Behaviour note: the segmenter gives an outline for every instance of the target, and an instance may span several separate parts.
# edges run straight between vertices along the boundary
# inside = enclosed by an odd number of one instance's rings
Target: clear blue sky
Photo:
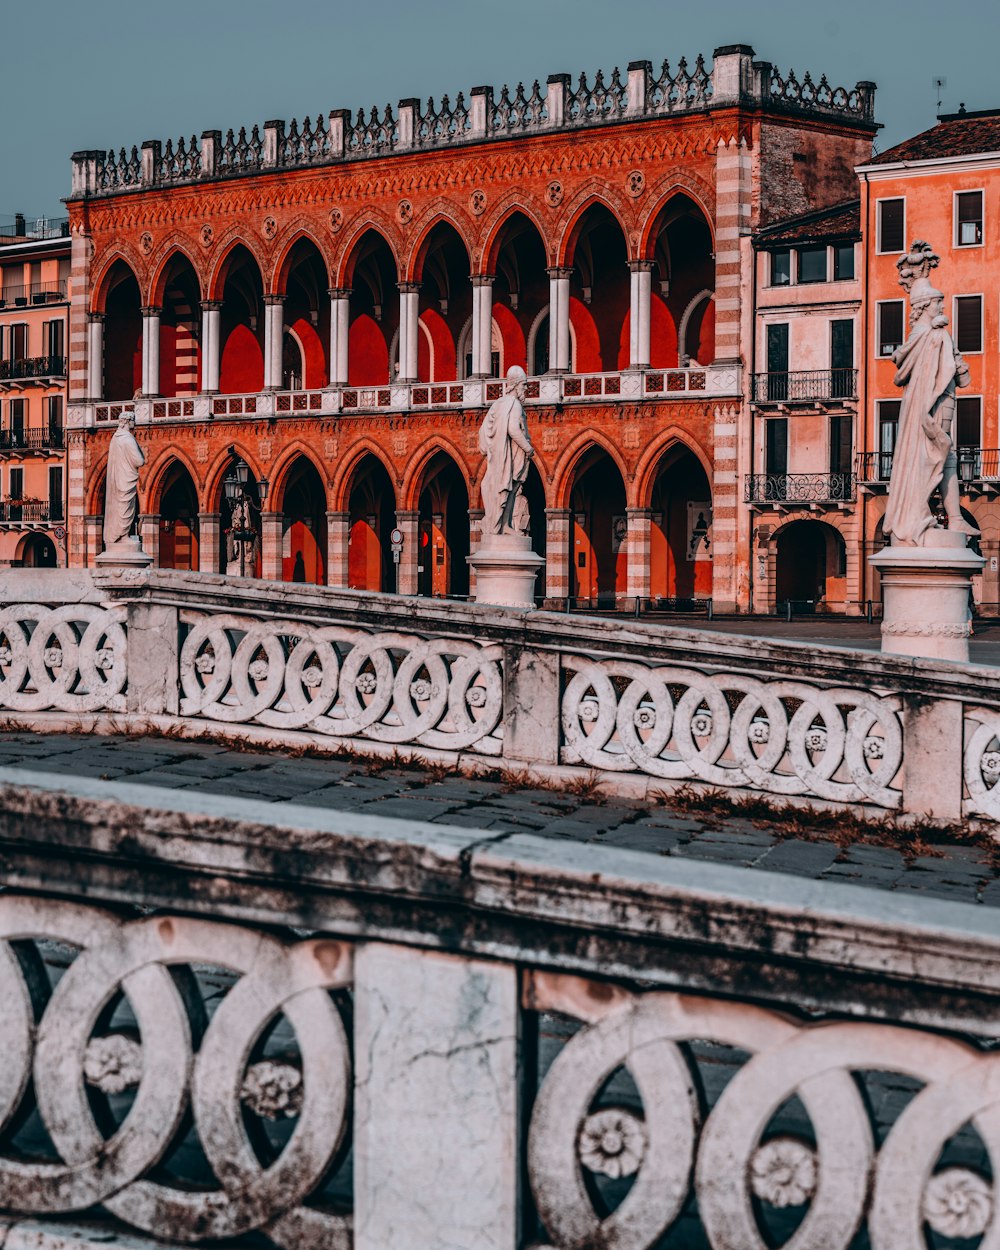
[[[506,0],[501,5],[472,0],[172,0],[154,5],[144,0],[0,0],[0,37],[4,51],[0,83],[0,216],[22,210],[31,215],[58,214],[69,186],[71,151],[122,145],[262,121],[421,96],[451,94],[484,82],[498,87],[555,73],[624,67],[629,60],[709,56],[716,45],[743,42],[780,68],[826,73],[834,86],[875,79],[881,148],[934,123],[934,76],[945,76],[944,110],[1000,107],[996,60],[1000,37],[1000,5],[994,0],[966,0],[956,5],[898,0],[683,0]]]

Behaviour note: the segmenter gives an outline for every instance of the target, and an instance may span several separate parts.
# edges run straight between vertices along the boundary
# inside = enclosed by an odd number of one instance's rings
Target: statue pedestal
[[[546,562],[532,551],[530,537],[512,534],[493,536],[480,545],[476,552],[467,558],[476,575],[475,602],[507,607],[532,608],[536,605],[534,594],[537,570]]]
[[[134,535],[119,540],[96,557],[96,564],[101,567],[140,568],[148,567],[153,561],[153,557],[142,550],[140,537]]]
[[[928,530],[922,547],[888,546],[870,560],[880,573],[883,599],[882,652],[955,661],[968,661],[971,577],[982,569],[985,560],[967,547],[965,534],[946,530]]]

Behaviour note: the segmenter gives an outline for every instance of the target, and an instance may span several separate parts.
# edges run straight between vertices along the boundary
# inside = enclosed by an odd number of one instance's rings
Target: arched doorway
[[[503,222],[493,248],[493,267],[492,314],[494,326],[491,371],[499,377],[516,364],[530,372],[545,372],[548,367],[547,329],[545,341],[533,354],[534,359],[529,360],[527,346],[529,333],[549,301],[549,280],[546,273],[547,259],[545,244],[534,222],[522,212],[514,212]]]
[[[843,537],[834,527],[820,521],[802,520],[790,523],[778,531],[775,540],[776,571],[775,578],[777,606],[791,602],[797,612],[807,612],[843,606],[846,596],[846,547]]]
[[[293,245],[282,268],[285,296],[283,311],[284,332],[282,358],[282,385],[284,389],[316,389],[326,386],[329,378],[328,357],[330,335],[330,303],[327,293],[330,286],[326,265],[316,245],[310,239],[300,238]]]
[[[469,568],[467,560],[470,550],[469,498],[464,476],[449,455],[440,451],[430,461],[424,475],[424,483],[419,500],[419,540],[418,593],[425,596],[467,596],[469,591]]]
[[[570,322],[574,329],[576,348],[575,371],[581,373],[611,371],[629,367],[628,319],[630,303],[630,283],[625,235],[619,221],[604,205],[595,203],[586,210],[574,229],[567,261],[573,268],[570,286]]]
[[[601,448],[593,447],[582,456],[574,473],[571,501],[570,551],[571,593],[578,607],[614,608],[618,596],[627,593],[627,520],[625,487],[620,471],[610,455]]]
[[[236,245],[227,257],[222,285],[220,391],[226,393],[257,392],[264,387],[264,346],[263,283],[258,263],[244,245]]]
[[[352,589],[395,592],[395,568],[391,551],[390,534],[396,523],[396,505],[395,494],[389,474],[382,463],[375,455],[368,453],[362,458],[353,474],[349,502],[348,586]]]
[[[348,267],[347,286],[351,289],[348,362],[349,384],[353,386],[385,386],[391,379],[389,347],[399,328],[399,279],[395,258],[387,242],[376,230],[368,229],[355,244]]]
[[[311,462],[303,456],[298,456],[289,468],[283,498],[282,580],[286,581],[325,584],[327,553],[326,494],[319,474]]]
[[[692,601],[710,599],[712,592],[712,495],[706,473],[696,456],[682,445],[674,444],[662,457],[651,495],[650,542],[650,596],[654,601],[665,600],[679,607],[690,606]]]
[[[677,194],[663,207],[654,226],[651,258],[654,264],[652,275],[650,361],[653,368],[675,367],[693,363],[707,365],[715,360],[715,274],[714,245],[710,226],[700,206],[687,195]]]
[[[187,469],[178,461],[166,469],[161,490],[159,513],[159,567],[197,571],[199,565],[198,502],[196,487]]]
[[[19,561],[20,566],[26,568],[55,568],[58,563],[56,547],[52,539],[46,534],[36,533],[27,536],[22,544]]]
[[[105,281],[103,387],[103,397],[112,400],[131,400],[142,384],[142,324],[139,287],[134,274],[124,261],[119,260],[114,263]]]
[[[468,251],[457,230],[449,222],[438,222],[430,231],[418,257],[417,278],[420,284],[419,301],[420,333],[418,339],[418,377],[423,381],[450,381],[461,375],[457,371],[457,342],[465,322],[471,320],[472,292],[470,281],[470,263]]]
[[[192,263],[182,253],[176,253],[168,262],[164,275],[159,337],[159,392],[166,397],[196,394],[200,389],[201,358],[200,353],[200,285]]]

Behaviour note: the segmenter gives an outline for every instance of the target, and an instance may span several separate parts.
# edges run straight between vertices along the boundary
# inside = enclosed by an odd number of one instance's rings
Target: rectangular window
[[[46,322],[44,331],[45,353],[48,357],[62,358],[65,354],[64,346],[65,340],[65,322],[61,319]]]
[[[12,447],[23,447],[25,442],[25,430],[27,401],[23,399],[10,400],[9,417]]]
[[[981,476],[981,410],[982,402],[980,397],[962,397],[957,400],[956,406],[955,427],[953,435],[958,463],[958,475],[961,482],[977,481]]]
[[[904,342],[904,300],[892,300],[877,303],[877,327],[876,331],[879,356],[890,356]]]
[[[49,499],[49,520],[54,521],[63,521],[63,470],[61,466],[54,466],[49,468],[48,477]]]
[[[877,479],[888,480],[891,474],[892,458],[896,440],[901,404],[899,400],[879,401],[877,406],[879,426],[879,450]]]
[[[12,361],[19,361],[26,358],[28,354],[28,325],[24,323],[16,323],[10,326],[8,359]]]
[[[23,469],[12,467],[9,471],[9,493],[12,500],[21,500],[23,497]]]
[[[983,191],[958,192],[955,197],[955,244],[960,247],[977,246],[981,245],[983,240]]]
[[[848,474],[852,472],[853,449],[853,416],[837,415],[830,418],[830,474]]]
[[[766,457],[765,472],[770,475],[783,475],[787,473],[788,422],[785,417],[766,421]]]
[[[789,285],[791,281],[791,254],[790,249],[781,249],[770,253],[771,275],[770,281],[772,286],[780,286]]]
[[[956,296],[954,300],[954,318],[955,340],[959,353],[980,353],[983,349],[983,297],[978,295]]]
[[[63,443],[63,424],[64,420],[63,401],[63,396],[55,395],[46,398],[46,428],[49,445],[53,447],[61,447]]]
[[[839,319],[831,321],[831,398],[855,398],[854,360],[854,319]]]
[[[877,207],[877,253],[902,253],[905,249],[905,199],[899,198],[880,200]]]
[[[767,324],[766,331],[767,390],[767,399],[773,401],[782,401],[788,399],[789,327],[787,323]]]
[[[798,282],[803,284],[827,281],[827,250],[826,245],[797,248],[798,270]]]
[[[855,247],[854,243],[835,244],[833,251],[833,274],[834,280],[852,280],[855,276]]]

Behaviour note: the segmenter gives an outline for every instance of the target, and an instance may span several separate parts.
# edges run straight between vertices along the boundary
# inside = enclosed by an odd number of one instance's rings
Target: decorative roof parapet
[[[874,127],[874,82],[858,82],[853,89],[831,87],[825,75],[815,82],[808,72],[800,80],[792,70],[783,77],[769,62],[753,61],[753,49],[743,44],[716,48],[711,71],[699,55],[691,68],[683,57],[674,70],[666,59],[656,74],[650,61],[631,62],[624,77],[616,66],[607,80],[600,69],[591,81],[582,73],[574,86],[569,74],[550,75],[544,89],[536,79],[529,92],[521,82],[515,89],[479,86],[452,99],[402,100],[394,113],[391,104],[356,111],[338,109],[300,122],[269,121],[248,131],[204,131],[199,145],[196,138],[146,142],[141,149],[74,152],[72,197],[115,193],[141,186],[180,184],[277,168],[300,168],[408,151],[438,149],[466,142],[525,133],[594,126],[638,118],[701,112],[711,108],[738,106],[805,114]]]

